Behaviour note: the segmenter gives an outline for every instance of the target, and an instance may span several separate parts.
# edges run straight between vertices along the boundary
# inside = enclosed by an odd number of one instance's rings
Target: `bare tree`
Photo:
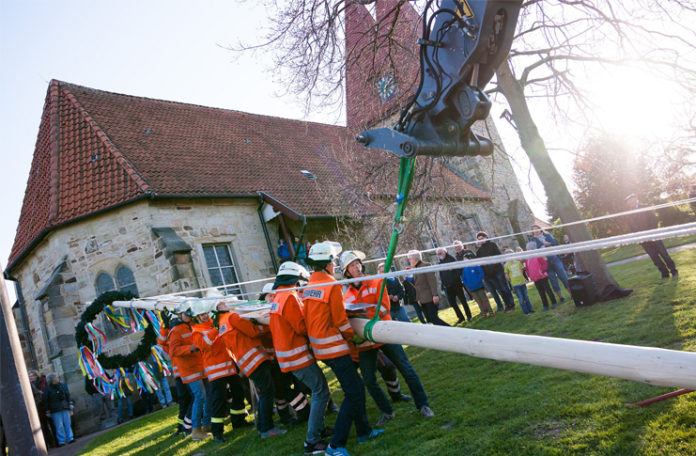
[[[696,13],[696,4],[689,0],[529,0],[524,3],[510,57],[497,71],[497,79],[489,92],[502,94],[507,102],[522,145],[546,190],[549,201],[564,223],[580,220],[580,215],[563,179],[551,160],[528,103],[529,98],[544,98],[558,121],[573,122],[581,126],[588,124],[583,117],[591,115],[592,102],[577,81],[577,76],[593,65],[646,65],[652,70],[693,90],[696,85],[696,67],[693,63],[696,35],[692,27]],[[356,4],[375,3],[363,0],[294,0],[281,2],[268,0],[267,5],[273,14],[267,40],[257,46],[240,45],[237,49],[271,48],[289,89],[306,97],[309,103],[335,103],[342,100],[346,65],[370,55],[375,57],[365,70],[365,77],[375,81],[385,65],[400,61],[395,56],[404,51],[404,43],[395,32],[399,19],[414,7],[422,9],[423,2],[402,0],[379,0],[387,9],[375,26],[365,30],[361,38],[344,47],[345,14]],[[596,251],[579,255],[584,268],[592,272],[599,289],[616,284]],[[567,230],[574,242],[592,239],[586,225],[575,225]],[[656,96],[660,88],[646,88],[646,96]]]

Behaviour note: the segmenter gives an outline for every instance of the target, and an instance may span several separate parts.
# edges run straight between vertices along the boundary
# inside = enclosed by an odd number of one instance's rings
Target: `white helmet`
[[[191,315],[196,316],[204,314],[208,314],[216,309],[217,303],[210,300],[203,300],[199,301],[195,301],[191,303],[190,307]]]
[[[366,256],[363,252],[355,250],[350,250],[342,253],[340,257],[339,264],[340,262],[340,268],[344,276],[346,275],[346,270],[349,265],[355,261],[358,260],[362,262],[366,257]]]
[[[329,241],[325,241],[319,243],[313,244],[310,249],[308,255],[308,259],[315,262],[330,262],[339,256],[342,249],[340,243]]]
[[[280,265],[276,277],[285,276],[291,276],[296,277],[299,279],[309,280],[310,275],[306,268],[299,264],[291,261],[286,261]],[[271,284],[266,284],[269,285],[274,286]]]
[[[263,287],[261,294],[265,294],[272,293],[273,291],[273,284],[272,282],[270,283],[266,283]]]

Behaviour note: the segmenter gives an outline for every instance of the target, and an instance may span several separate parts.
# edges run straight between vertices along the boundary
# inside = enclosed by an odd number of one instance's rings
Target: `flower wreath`
[[[86,327],[94,321],[99,313],[103,312],[106,307],[111,305],[115,301],[128,301],[135,297],[132,293],[128,292],[110,291],[102,294],[89,305],[81,315],[80,320],[75,328],[75,339],[79,350],[83,347],[90,347],[90,340]],[[108,356],[105,354],[98,354],[97,359],[100,365],[106,369],[110,369],[127,368],[141,361],[145,361],[151,354],[151,348],[156,343],[158,335],[153,324],[147,324],[144,329],[145,333],[139,344],[135,350],[129,354]]]

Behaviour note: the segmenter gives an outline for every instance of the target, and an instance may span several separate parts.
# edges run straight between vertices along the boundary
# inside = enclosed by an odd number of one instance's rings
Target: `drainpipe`
[[[267,246],[270,256],[274,270],[277,274],[278,269],[278,265],[275,256],[275,254],[268,231],[267,225],[263,215],[262,209],[264,204],[263,197],[260,193],[259,198],[260,203],[257,209],[257,211],[263,231]]]

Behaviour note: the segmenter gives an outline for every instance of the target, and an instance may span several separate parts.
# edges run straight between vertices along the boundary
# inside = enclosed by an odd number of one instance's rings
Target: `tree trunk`
[[[509,104],[522,146],[535,169],[544,187],[551,206],[555,208],[563,223],[567,223],[582,220],[573,199],[566,185],[549,156],[547,149],[543,140],[530,113],[523,89],[514,76],[508,59],[498,68],[496,73],[499,87]],[[598,292],[602,293],[607,286],[619,286],[608,270],[598,251],[577,253],[582,269],[591,273]],[[585,241],[593,239],[586,224],[579,224],[564,228],[573,242]]]

